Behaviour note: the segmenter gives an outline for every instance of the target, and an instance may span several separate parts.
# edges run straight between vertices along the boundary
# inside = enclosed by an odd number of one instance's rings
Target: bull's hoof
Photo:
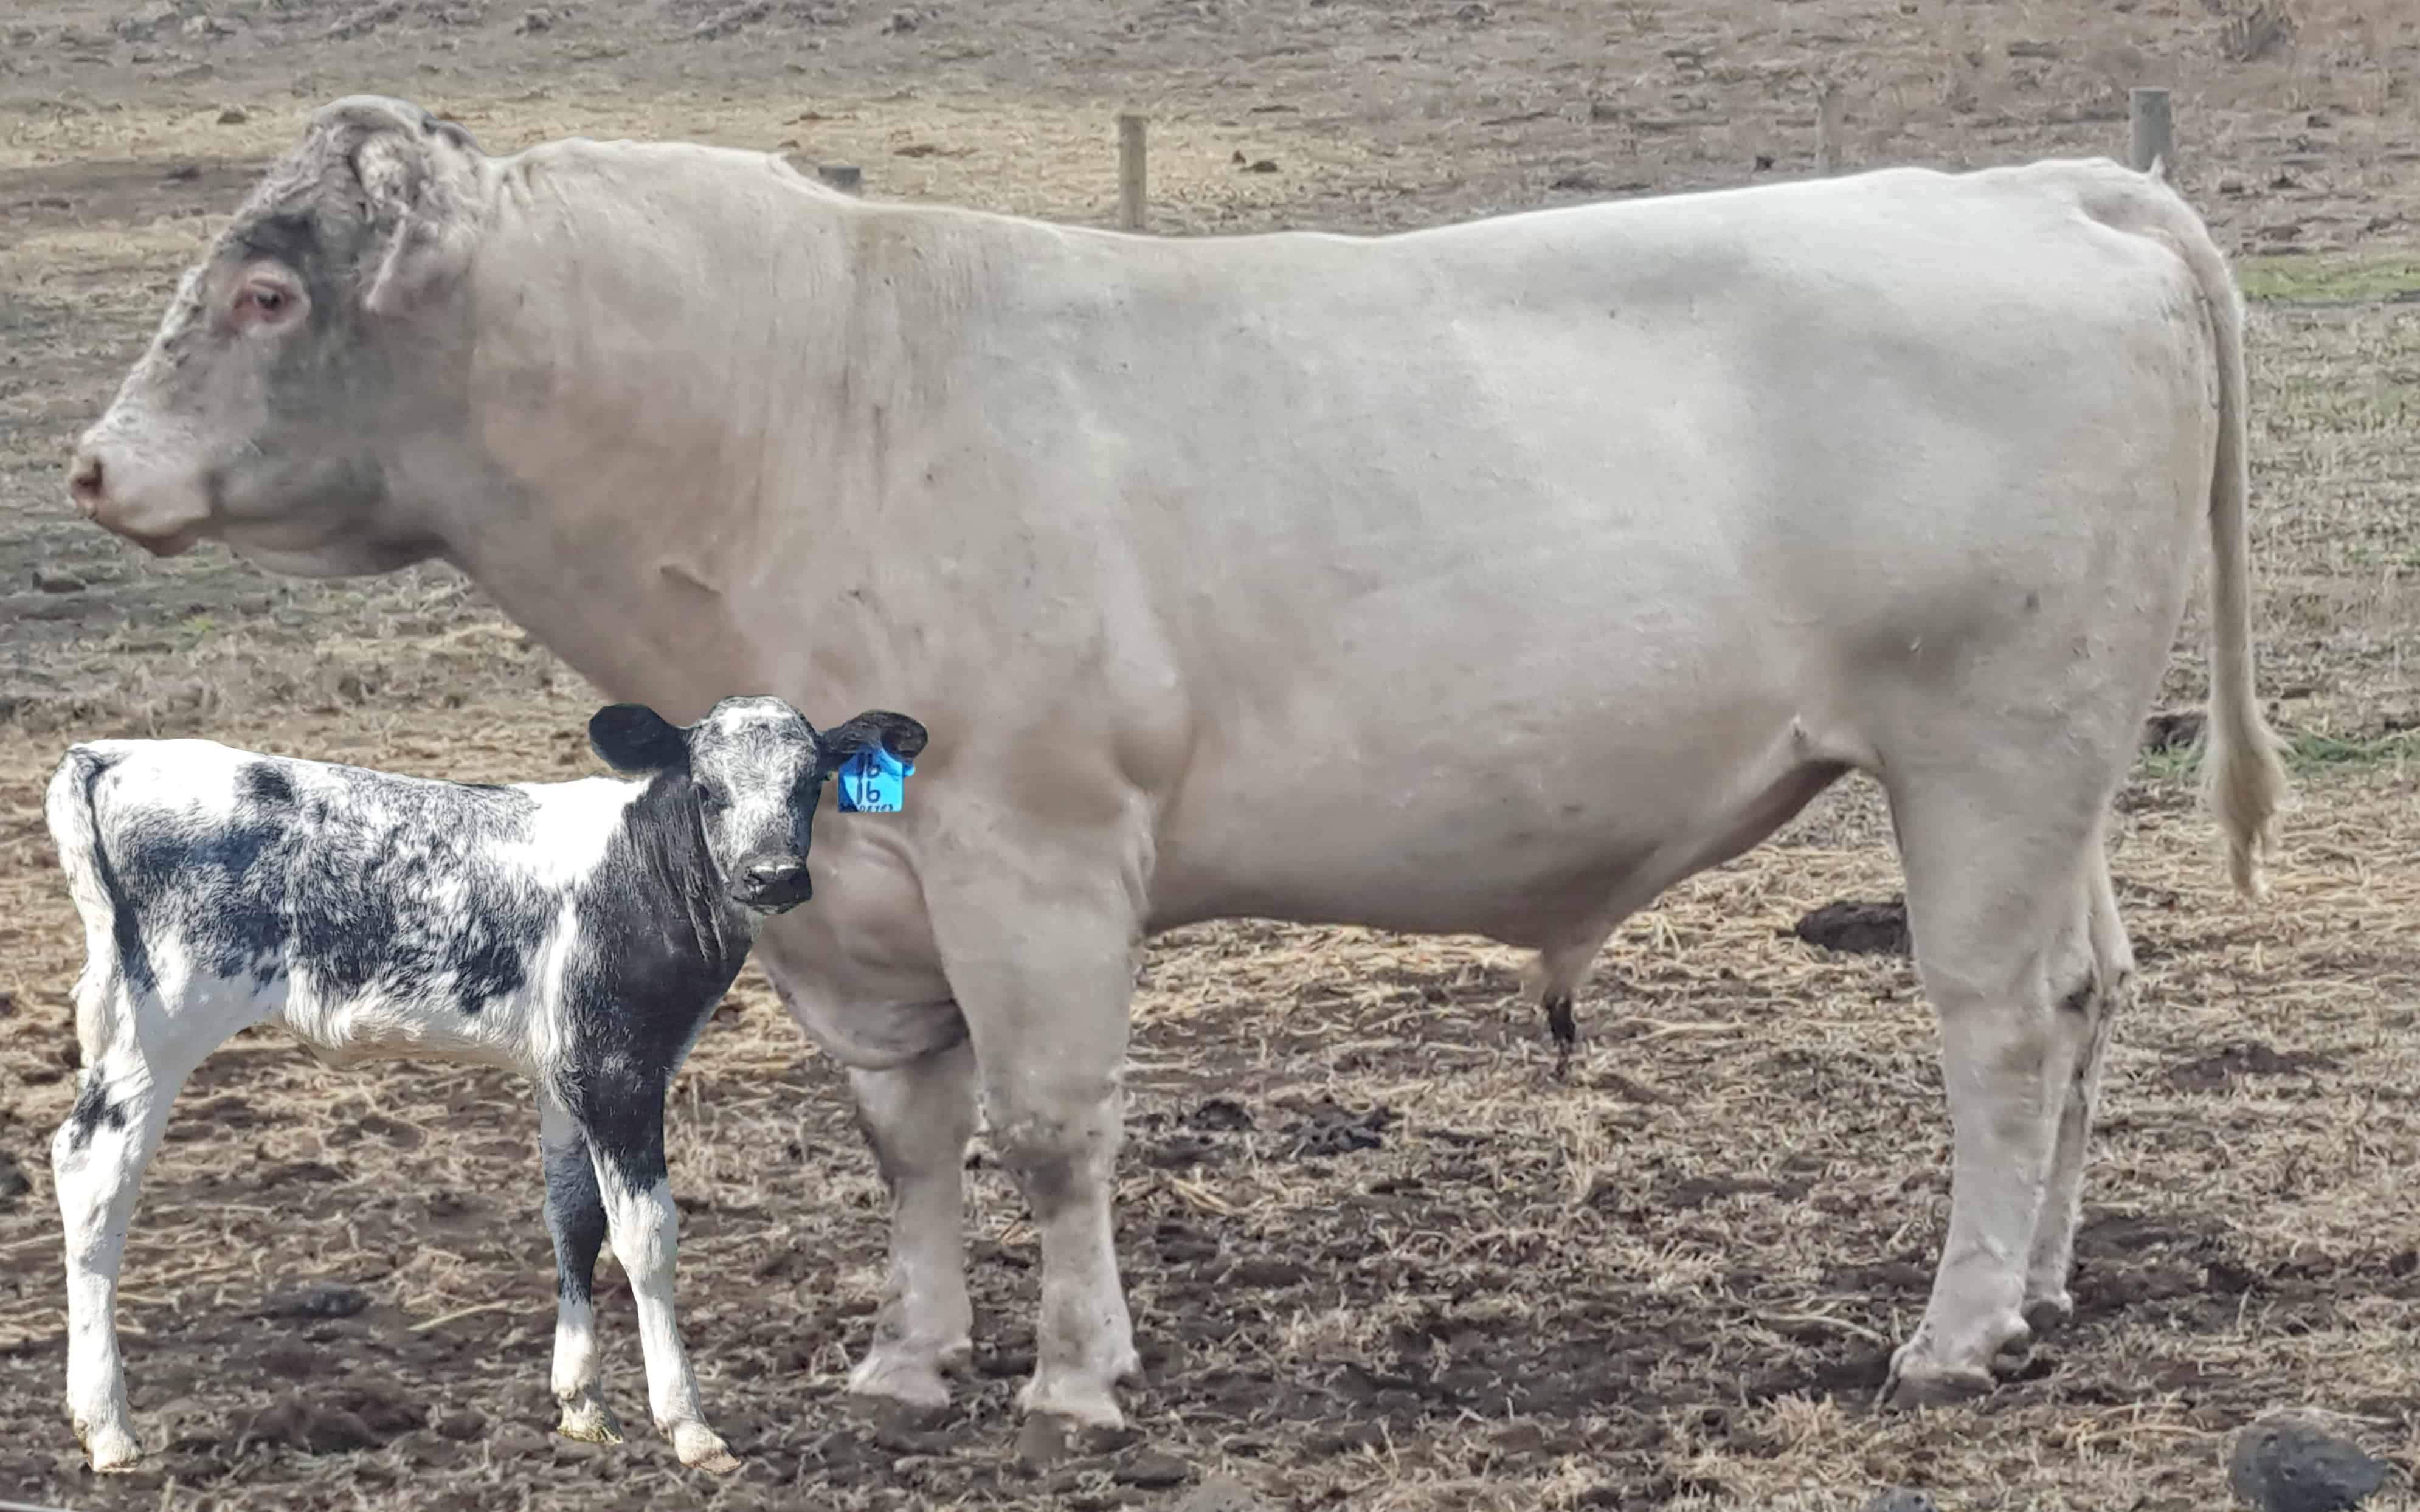
[[[939,1402],[913,1401],[887,1396],[873,1396],[851,1393],[843,1398],[843,1410],[849,1418],[876,1433],[917,1435],[934,1431],[947,1424],[952,1412],[947,1397]]]
[[[741,1468],[742,1462],[728,1447],[722,1439],[701,1423],[684,1422],[673,1426],[668,1431],[677,1457],[683,1465],[716,1474],[728,1474]]]
[[[1882,1405],[1890,1410],[1902,1412],[1952,1406],[1990,1395],[1997,1384],[1990,1369],[1969,1366],[1943,1366],[1911,1363],[1904,1365],[1896,1365],[1882,1392]]]
[[[561,1420],[555,1431],[563,1437],[575,1441],[597,1443],[620,1443],[626,1441],[617,1420],[593,1388],[580,1396],[563,1400]]]
[[[2074,1319],[2075,1307],[2071,1298],[2065,1290],[2033,1299],[2025,1303],[2023,1311],[2024,1319],[2035,1338],[2044,1337],[2064,1328]]]
[[[139,1443],[122,1427],[114,1425],[89,1431],[80,1422],[76,1427],[76,1436],[85,1451],[92,1469],[97,1473],[111,1473],[130,1472],[136,1467],[142,1457]]]
[[[897,1422],[911,1427],[926,1427],[945,1416],[951,1404],[951,1389],[942,1372],[953,1357],[876,1348],[853,1369],[847,1387],[851,1410],[880,1422]]]

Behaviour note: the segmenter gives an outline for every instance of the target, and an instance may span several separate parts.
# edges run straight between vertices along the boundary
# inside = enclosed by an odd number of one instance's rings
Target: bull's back
[[[1318,918],[1317,897],[1400,898],[1371,921],[1433,928],[1481,897],[1593,887],[1689,845],[1792,747],[1856,765],[1928,690],[2013,641],[2072,642],[2118,594],[2133,617],[2174,620],[2181,555],[2211,475],[2210,354],[2190,274],[2156,239],[2113,228],[2092,201],[2164,193],[2108,164],[2056,164],[1962,177],[1915,172],[1535,214],[1358,243],[1333,239],[1168,254],[1194,297],[1230,256],[1233,284],[1190,316],[1156,313],[1116,352],[1125,380],[1088,391],[1084,425],[1125,440],[1103,486],[1189,698],[1196,734],[1160,847],[1175,915],[1231,907]],[[1193,325],[1198,341],[1144,340],[1157,321]]]

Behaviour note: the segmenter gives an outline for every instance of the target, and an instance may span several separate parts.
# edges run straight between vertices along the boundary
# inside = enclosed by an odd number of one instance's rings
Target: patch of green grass
[[[2402,730],[2360,735],[2342,736],[2310,733],[2297,733],[2286,737],[2285,762],[2290,773],[2298,777],[2368,770],[2406,761],[2420,760],[2420,730]],[[2139,762],[2141,773],[2155,779],[2184,780],[2197,777],[2203,749],[2201,741],[2190,745],[2146,749]]]
[[[2420,299],[2420,255],[2355,256],[2314,254],[2276,254],[2238,258],[2233,267],[2240,286],[2247,299],[2286,302],[2339,304]]]
[[[2364,544],[2356,543],[2347,548],[2346,559],[2349,564],[2364,568],[2392,567],[2401,570],[2420,570],[2420,549],[2403,550],[2384,550]]]
[[[2420,757],[2420,731],[2405,730],[2364,736],[2340,737],[2312,733],[2295,734],[2288,742],[2286,760],[2290,770],[2300,775],[2328,771],[2366,769]]]

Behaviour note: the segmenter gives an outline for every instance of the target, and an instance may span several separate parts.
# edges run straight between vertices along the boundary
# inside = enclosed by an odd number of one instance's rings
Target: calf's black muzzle
[[[780,914],[812,897],[812,887],[805,860],[794,856],[755,857],[742,864],[728,893],[733,901],[746,907],[768,914]]]

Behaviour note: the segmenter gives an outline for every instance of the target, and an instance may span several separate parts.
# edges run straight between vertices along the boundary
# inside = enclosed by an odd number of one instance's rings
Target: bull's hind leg
[[[2069,1077],[2041,1215],[2028,1264],[2023,1316],[2037,1335],[2065,1324],[2074,1310],[2067,1288],[2079,1221],[2084,1161],[2099,1097],[2101,1066],[2111,1024],[2133,995],[2133,957],[2118,908],[2103,848],[2096,842],[2086,859],[2084,897],[2091,958],[2091,975],[2060,998],[2054,1026],[2059,1041],[2054,1067],[2066,1069]]]
[[[130,1422],[126,1385],[115,1323],[115,1304],[124,1248],[143,1174],[159,1142],[172,1102],[201,1054],[169,1056],[134,1041],[137,1015],[112,988],[79,986],[79,1024],[87,1060],[73,1107],[53,1140],[53,1172],[63,1224],[69,1320],[67,1397],[71,1420],[96,1471],[129,1469],[141,1454]],[[101,993],[101,1000],[85,1001],[88,993]]]
[[[1908,881],[1910,919],[1920,976],[1938,1013],[1954,1154],[1949,1227],[1929,1306],[1915,1334],[1895,1354],[1885,1394],[1900,1407],[1947,1402],[1990,1390],[1994,1355],[2031,1338],[2024,1314],[2039,1243],[2045,1236],[2063,1248],[2054,1208],[2071,1199],[2071,1177],[2062,1192],[2062,1157],[2081,1158],[2085,1111],[2069,1119],[2070,1089],[2098,1055],[2099,1022],[2085,1012],[2099,971],[2092,933],[2102,882],[2101,823],[2118,759],[2044,761],[2045,742],[1978,741],[1948,761],[1892,764],[1888,785]]]
[[[594,1267],[608,1229],[608,1219],[591,1152],[572,1115],[551,1094],[541,1089],[538,1100],[545,1187],[545,1215],[558,1262],[558,1315],[551,1383],[563,1411],[557,1432],[570,1439],[597,1443],[622,1443],[621,1428],[602,1397],[593,1304]]]

